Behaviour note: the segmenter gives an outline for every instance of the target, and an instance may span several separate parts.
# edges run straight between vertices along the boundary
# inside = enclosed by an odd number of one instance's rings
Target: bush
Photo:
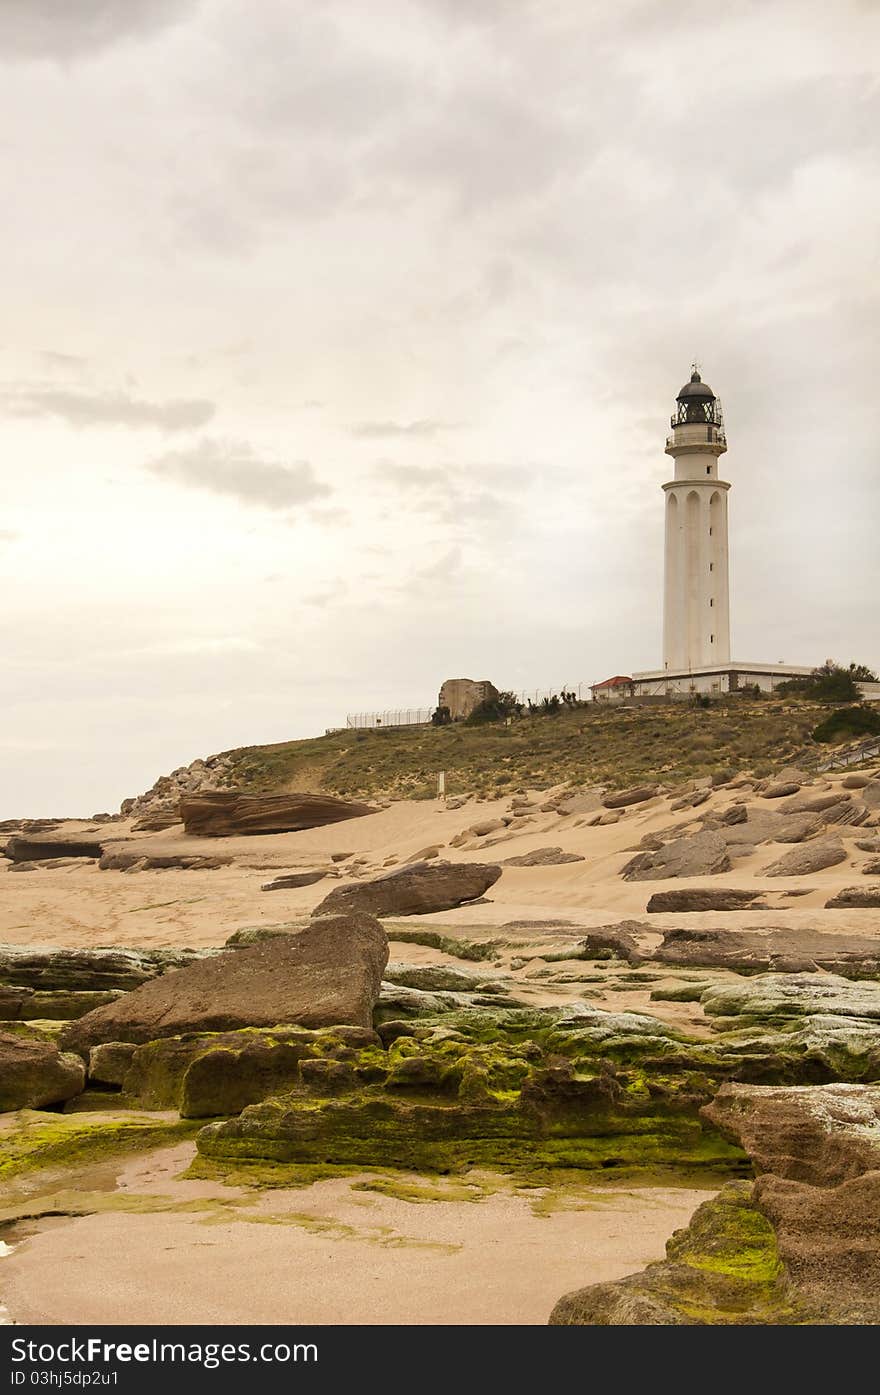
[[[452,720],[451,713],[449,707],[445,705],[441,705],[436,708],[431,717],[431,721],[434,726],[443,726],[451,724]]]
[[[866,705],[839,708],[813,730],[812,736],[814,741],[825,744],[853,740],[863,736],[880,735],[880,712]]]
[[[476,707],[466,719],[466,725],[476,726],[504,720],[512,716],[519,716],[522,711],[522,705],[518,703],[514,693],[506,691],[499,693],[495,698],[487,698]]]
[[[777,686],[777,693],[787,695],[802,695],[819,702],[858,702],[861,696],[857,684],[864,682],[878,682],[877,675],[865,665],[852,662],[845,668],[828,659],[825,664],[814,669],[810,675],[786,681]]]

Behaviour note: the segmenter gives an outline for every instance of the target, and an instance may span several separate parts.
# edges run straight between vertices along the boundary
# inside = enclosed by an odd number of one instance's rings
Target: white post
[[[438,799],[445,801],[446,795],[446,778],[445,771],[438,773]]]

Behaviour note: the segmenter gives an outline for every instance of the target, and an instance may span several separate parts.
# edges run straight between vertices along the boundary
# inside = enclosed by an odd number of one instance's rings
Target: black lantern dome
[[[671,426],[700,424],[712,427],[719,438],[723,440],[723,421],[720,402],[709,385],[703,381],[695,364],[690,379],[677,394],[675,413],[671,420]],[[714,433],[710,433],[711,438],[715,439]]]

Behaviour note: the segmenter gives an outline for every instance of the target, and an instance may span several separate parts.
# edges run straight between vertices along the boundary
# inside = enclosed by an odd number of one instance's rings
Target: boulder
[[[166,810],[156,810],[145,814],[132,823],[131,828],[132,832],[157,832],[164,831],[180,823],[180,816],[179,809],[175,806]]]
[[[606,794],[602,800],[602,804],[607,809],[613,810],[627,807],[634,804],[642,803],[657,796],[659,787],[655,785],[645,785],[631,788],[626,790]]]
[[[862,788],[861,795],[864,805],[869,809],[880,809],[880,780],[876,779],[872,779],[869,783]]]
[[[819,813],[829,810],[839,804],[851,802],[849,794],[839,791],[829,791],[820,794],[810,793],[802,793],[785,801],[780,807],[780,812],[784,814]]]
[[[492,864],[433,862],[406,865],[390,873],[371,880],[335,888],[319,905],[312,914],[320,916],[355,910],[378,916],[423,914],[443,911],[478,899],[501,877],[502,867]]]
[[[375,813],[376,809],[366,804],[343,800],[327,795],[303,794],[249,794],[238,791],[206,791],[183,797],[180,802],[180,815],[187,834],[208,837],[278,833],[319,827]]]
[[[134,949],[109,948],[93,949],[61,949],[0,945],[0,982],[42,991],[104,992],[114,990],[130,990],[151,979],[214,954],[216,950]]]
[[[47,859],[70,858],[84,858],[97,859],[102,856],[103,847],[100,843],[79,838],[66,838],[56,837],[50,838],[18,835],[8,839],[4,855],[14,863],[31,862]]]
[[[732,911],[746,909],[767,909],[758,902],[762,892],[742,890],[725,887],[712,888],[685,888],[654,893],[649,900],[646,908],[649,913],[674,912]]]
[[[768,799],[774,799],[785,798],[797,794],[800,789],[800,784],[793,781],[787,782],[777,782],[769,784],[761,793],[763,798]]]
[[[82,1052],[99,1043],[113,1041],[144,1042],[185,1032],[223,1031],[249,1026],[298,1025],[312,1027],[342,1024],[369,1027],[388,953],[384,929],[369,915],[352,913],[325,916],[299,931],[274,937],[241,949],[230,950],[144,984],[119,1000],[70,1024],[61,1036],[64,1046]]]
[[[845,888],[825,903],[826,909],[849,908],[875,908],[880,907],[880,883],[875,883],[870,885]]]
[[[852,773],[845,776],[841,782],[843,787],[848,790],[860,790],[864,788],[872,782],[872,778],[870,775],[861,773]]]
[[[118,1042],[108,1042],[93,1047],[89,1050],[88,1061],[88,1079],[99,1084],[121,1087],[131,1064],[134,1053],[138,1049],[134,1043]]]
[[[79,1056],[59,1051],[57,1047],[46,1041],[0,1032],[0,1111],[43,1108],[62,1103],[81,1093],[85,1085],[85,1069]]]
[[[413,988],[429,992],[455,992],[503,994],[508,992],[507,985],[497,977],[474,971],[468,971],[452,965],[418,964],[399,962],[389,962],[384,973],[384,983]]]
[[[558,847],[548,847],[535,850],[531,852],[505,859],[503,866],[525,867],[562,865],[586,860],[582,855],[565,851]]]
[[[746,1149],[758,1171],[820,1187],[834,1187],[865,1172],[880,1169],[880,1085],[837,1084],[775,1087],[731,1083],[723,1086],[710,1104],[702,1108],[701,1114],[721,1132]]]
[[[686,1228],[676,1231],[667,1243],[667,1257],[639,1272],[614,1281],[595,1284],[562,1296],[553,1309],[548,1324],[609,1326],[772,1325],[808,1322],[809,1314],[792,1299],[780,1264],[774,1230],[754,1200],[752,1183],[742,1181],[729,1183],[716,1197],[698,1207]]]
[[[660,947],[651,954],[651,959],[682,967],[721,968],[740,973],[792,972],[816,972],[820,970],[855,978],[880,975],[880,939],[874,937],[830,934],[808,929],[771,927],[750,931],[724,929],[676,928],[667,932]]]
[[[856,840],[855,847],[859,850],[872,853],[880,853],[880,837],[872,837],[863,839]]]
[[[826,840],[809,842],[796,847],[765,869],[765,875],[776,877],[809,875],[847,860],[847,853],[842,844],[836,841]]]
[[[720,826],[714,825],[724,838],[729,848],[736,844],[756,845],[768,841],[787,843],[800,843],[816,835],[822,826],[820,816],[813,814],[785,815],[774,810],[757,808],[750,806],[735,806],[746,810],[745,820],[736,815],[736,821],[732,823],[722,821]]]
[[[731,864],[724,838],[717,832],[705,830],[699,833],[674,839],[657,850],[639,853],[623,867],[621,874],[626,881],[656,880],[717,874],[730,870]]]
[[[302,888],[316,883],[326,877],[327,873],[321,869],[299,873],[285,874],[277,877],[261,886],[261,890],[270,891]]]

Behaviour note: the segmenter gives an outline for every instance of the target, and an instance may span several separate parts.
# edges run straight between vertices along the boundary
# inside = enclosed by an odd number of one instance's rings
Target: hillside
[[[566,781],[578,784],[602,783],[619,787],[656,777],[669,784],[692,777],[748,768],[762,775],[792,761],[814,760],[818,750],[809,735],[828,710],[809,702],[737,699],[708,708],[672,705],[627,710],[587,707],[550,716],[524,717],[508,725],[421,727],[363,731],[346,730],[311,739],[242,748],[224,754],[229,783],[246,789],[268,791],[314,790],[353,796],[389,795],[425,799],[436,794],[438,771],[446,770],[448,794],[500,795],[521,786],[540,789]]]

